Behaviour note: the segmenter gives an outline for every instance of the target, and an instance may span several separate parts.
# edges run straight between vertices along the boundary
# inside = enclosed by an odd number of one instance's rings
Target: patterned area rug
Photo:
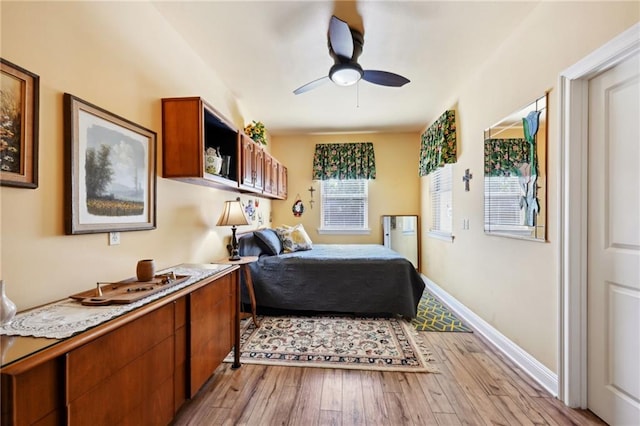
[[[418,308],[418,312],[412,323],[416,330],[421,331],[448,332],[472,332],[472,330],[463,323],[446,307],[442,303],[426,290],[425,290],[419,303]]]
[[[312,317],[294,316],[259,316],[260,327],[256,328],[252,321],[245,319],[241,326],[241,362],[248,364],[260,364],[368,370],[416,372],[437,372],[437,368],[428,363],[432,358],[422,339],[409,323],[401,319],[389,318],[366,318],[342,316],[316,316]],[[226,357],[225,362],[232,362],[232,352]]]

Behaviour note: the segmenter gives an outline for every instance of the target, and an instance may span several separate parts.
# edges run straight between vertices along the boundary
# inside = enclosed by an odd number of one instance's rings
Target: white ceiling
[[[158,10],[226,84],[244,109],[251,113],[250,119],[261,120],[271,134],[302,133],[392,131],[419,131],[455,102],[453,95],[481,64],[536,6],[537,2],[461,1],[351,1],[304,1],[159,1],[154,3]],[[334,14],[365,34],[363,52],[358,61],[363,68],[390,71],[407,77],[412,82],[400,88],[381,87],[362,81],[355,86],[339,87],[330,82],[304,94],[294,95],[293,90],[312,80],[327,75],[333,61],[328,52],[327,34],[330,17]]]

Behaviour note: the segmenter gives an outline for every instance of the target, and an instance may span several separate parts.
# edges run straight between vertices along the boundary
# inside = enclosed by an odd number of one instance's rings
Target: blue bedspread
[[[425,285],[410,261],[396,252],[381,245],[333,244],[314,244],[312,250],[281,254],[275,256],[265,255],[252,243],[250,234],[241,238],[240,245],[241,255],[260,255],[259,260],[250,266],[258,306],[284,309],[369,314],[398,314],[413,318]]]

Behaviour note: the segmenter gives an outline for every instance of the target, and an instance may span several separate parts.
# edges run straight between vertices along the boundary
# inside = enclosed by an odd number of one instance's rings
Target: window
[[[368,233],[368,179],[340,180],[331,179],[321,181],[321,225],[318,231],[321,233]]]
[[[445,166],[437,169],[429,174],[430,178],[431,220],[429,235],[437,238],[441,238],[449,240],[452,238],[452,227],[453,223],[452,204],[452,164],[446,164]]]

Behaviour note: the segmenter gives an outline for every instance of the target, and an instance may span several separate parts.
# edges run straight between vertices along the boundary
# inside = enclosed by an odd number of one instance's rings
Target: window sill
[[[318,234],[341,235],[369,235],[371,232],[371,230],[367,228],[368,229],[324,229],[318,228],[317,230]]]
[[[433,231],[429,231],[427,234],[428,237],[445,241],[453,243],[454,239],[454,236],[450,233],[445,233]]]

